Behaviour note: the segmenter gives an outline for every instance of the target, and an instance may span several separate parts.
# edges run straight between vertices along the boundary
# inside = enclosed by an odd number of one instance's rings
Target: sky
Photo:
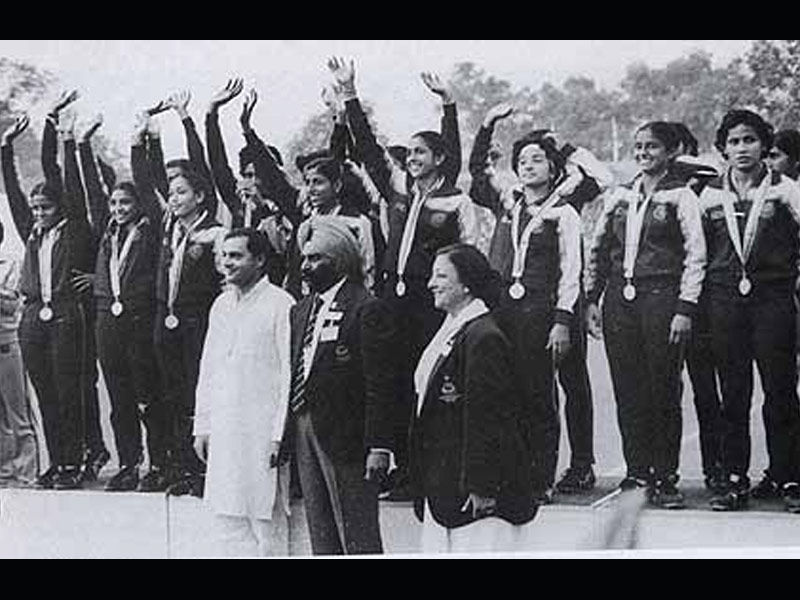
[[[749,40],[322,40],[227,41],[221,40],[13,40],[0,42],[0,56],[27,61],[56,75],[62,88],[78,88],[82,97],[75,105],[80,121],[100,112],[105,116],[104,132],[126,152],[135,113],[174,91],[188,87],[194,93],[190,111],[199,126],[211,95],[235,74],[244,77],[246,86],[255,86],[261,96],[252,121],[260,135],[283,149],[309,117],[321,111],[320,89],[332,80],[325,64],[330,54],[355,59],[359,95],[373,104],[378,127],[391,139],[403,143],[414,130],[438,128],[438,99],[425,89],[418,76],[421,71],[436,71],[446,76],[457,62],[468,60],[518,87],[529,86],[536,88],[546,81],[558,85],[571,75],[590,76],[603,88],[615,88],[630,63],[641,60],[656,68],[697,49],[710,52],[718,66],[747,51]],[[166,157],[184,155],[182,131],[176,115],[160,116]],[[221,123],[232,156],[239,148],[238,114],[241,104],[238,100],[223,109]],[[33,110],[34,127],[45,111]]]

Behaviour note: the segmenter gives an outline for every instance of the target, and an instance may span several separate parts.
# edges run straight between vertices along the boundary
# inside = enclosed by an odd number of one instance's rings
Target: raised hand
[[[28,128],[30,121],[28,114],[22,114],[16,118],[12,124],[3,132],[2,139],[2,145],[9,145]]]
[[[74,139],[75,124],[77,119],[77,115],[75,111],[72,110],[64,112],[63,117],[59,121],[57,128],[58,133],[62,140]]]
[[[240,117],[240,123],[244,132],[251,131],[250,121],[254,108],[258,100],[258,96],[257,91],[252,87],[245,96]]]
[[[209,110],[214,111],[232,100],[242,92],[244,85],[242,78],[230,78],[225,87],[214,94],[211,100]]]
[[[154,116],[163,112],[166,112],[170,107],[166,100],[160,100],[154,105],[146,109],[146,113],[150,116]]]
[[[63,91],[50,110],[50,114],[57,115],[65,108],[79,98],[78,90]]]
[[[510,116],[514,112],[514,108],[510,103],[503,102],[491,108],[487,113],[484,119],[484,127],[489,127],[494,126],[497,122]]]
[[[328,67],[334,77],[335,81],[340,85],[345,95],[355,96],[355,71],[354,62],[351,58],[349,65],[343,58],[331,57],[328,61]]]
[[[103,114],[97,114],[89,123],[84,130],[81,136],[81,142],[88,142],[93,135],[97,130],[103,123]]]
[[[452,97],[448,88],[441,80],[438,74],[430,72],[421,72],[421,78],[423,82],[429,89],[431,91],[442,98],[443,103],[447,104],[452,102]]]
[[[164,101],[168,108],[170,108],[176,111],[182,120],[188,117],[188,106],[191,100],[192,96],[191,92],[188,90],[182,90],[182,91],[172,94]]]

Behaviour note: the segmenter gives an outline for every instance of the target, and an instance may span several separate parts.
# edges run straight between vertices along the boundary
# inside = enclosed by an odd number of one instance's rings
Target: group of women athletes
[[[540,501],[594,487],[591,389],[586,364],[586,333],[605,339],[627,469],[621,488],[646,487],[652,504],[673,509],[685,504],[677,485],[681,436],[681,370],[688,362],[700,425],[704,472],[715,510],[743,509],[750,494],[783,498],[789,511],[800,512],[800,406],[797,395],[795,300],[800,244],[800,189],[797,185],[797,132],[774,134],[771,126],[750,110],[730,110],[719,126],[715,145],[729,163],[722,173],[696,159],[697,143],[682,123],[649,122],[635,132],[634,155],[639,171],[631,182],[615,185],[609,171],[587,151],[561,142],[552,130],[534,130],[514,142],[509,154],[517,182],[504,188],[495,170],[494,127],[514,110],[506,105],[488,112],[472,148],[468,194],[455,186],[462,166],[456,105],[437,76],[423,73],[423,82],[444,104],[441,131],[419,131],[406,146],[380,146],[357,96],[354,63],[334,58],[327,63],[335,84],[324,96],[334,120],[330,146],[297,159],[303,185],[294,185],[278,150],[264,143],[250,125],[257,92],[246,93],[240,119],[244,140],[236,176],[229,164],[217,114],[244,90],[237,78],[213,96],[205,117],[205,148],[188,113],[190,93],[173,95],[140,115],[131,146],[132,181],[116,181],[114,172],[91,154],[90,138],[101,122],[96,120],[75,143],[74,118],[66,109],[78,95],[63,95],[46,118],[42,152],[45,181],[24,195],[14,169],[13,142],[29,125],[23,115],[2,136],[2,169],[12,216],[26,247],[20,290],[25,302],[20,331],[24,362],[39,399],[51,467],[37,479],[41,488],[74,489],[109,460],[99,432],[94,364],[98,357],[112,403],[112,421],[120,467],[106,488],[202,494],[202,466],[191,446],[194,394],[210,306],[223,285],[214,259],[226,228],[220,222],[262,230],[273,250],[266,274],[297,297],[301,296],[299,233],[315,215],[338,215],[357,236],[370,290],[387,303],[397,324],[395,455],[398,468],[389,497],[430,496],[429,478],[408,476],[437,466],[436,457],[409,451],[426,440],[409,441],[409,430],[423,436],[480,438],[488,424],[467,419],[459,432],[416,426],[419,384],[438,357],[451,351],[457,328],[476,318],[492,321],[485,328],[507,348],[468,368],[504,374],[514,404],[490,425],[497,440],[517,435],[525,442],[524,456]],[[751,490],[748,478],[753,359],[761,375],[770,466],[763,480]],[[156,115],[175,110],[184,125],[189,158],[163,160]],[[571,459],[568,471],[556,482],[559,424],[556,373],[565,389]],[[593,201],[603,204],[597,224],[582,236],[581,209]],[[482,470],[501,472],[509,452],[484,455]],[[146,426],[150,470],[140,479],[143,451],[140,418]],[[479,380],[466,374],[461,398],[480,396]],[[454,402],[452,382],[442,381],[438,401]],[[493,507],[492,489],[475,491],[480,507]],[[444,247],[461,257],[443,266],[437,255]],[[59,134],[64,146],[63,175],[56,159]],[[461,283],[443,295],[442,281]]]

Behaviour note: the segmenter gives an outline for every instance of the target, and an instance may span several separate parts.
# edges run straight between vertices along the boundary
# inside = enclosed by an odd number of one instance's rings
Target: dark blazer
[[[474,521],[470,511],[461,510],[470,492],[497,499],[497,515],[515,525],[530,521],[536,514],[531,454],[518,426],[518,395],[514,389],[511,344],[488,313],[468,323],[455,337],[449,354],[440,358],[429,381],[421,411],[412,428],[412,482],[415,494],[415,514],[422,520],[423,501],[427,499],[432,517],[440,525],[450,528],[462,526]]]
[[[363,463],[369,448],[381,448],[393,450],[392,412],[394,408],[394,343],[396,336],[393,320],[383,301],[376,299],[360,284],[347,281],[337,293],[331,309],[343,312],[336,341],[319,341],[305,388],[306,410],[310,411],[315,433],[328,457],[335,463],[344,464]],[[302,352],[302,340],[312,304],[312,297],[308,296],[293,307],[291,313],[292,347],[292,365],[293,371]],[[285,443],[289,450],[294,443]]]

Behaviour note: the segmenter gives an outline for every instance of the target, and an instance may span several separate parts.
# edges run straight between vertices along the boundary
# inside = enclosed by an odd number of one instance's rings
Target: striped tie
[[[318,313],[323,303],[322,299],[319,295],[315,295],[313,301],[312,308],[308,317],[303,337],[302,344],[292,377],[290,405],[291,412],[295,413],[301,408],[305,400],[304,394],[305,388],[305,370],[304,359],[305,351],[312,343]]]

